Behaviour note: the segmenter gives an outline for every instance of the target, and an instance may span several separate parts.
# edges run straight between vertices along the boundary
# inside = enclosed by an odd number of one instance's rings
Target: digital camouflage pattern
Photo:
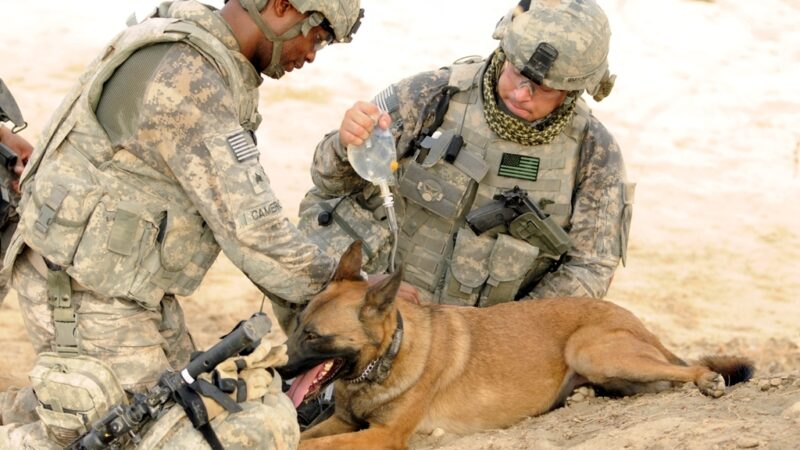
[[[335,1],[325,0],[289,0],[292,5],[299,11],[304,13],[315,11],[322,13],[324,17],[328,20],[335,34],[336,41],[345,41],[351,38],[351,33],[360,19],[360,0],[339,0]],[[266,0],[260,0],[260,3],[266,3]]]
[[[522,71],[540,44],[549,42],[558,52],[558,56],[544,78],[543,84],[554,89],[571,91],[576,90],[585,90],[591,95],[602,94],[598,101],[609,94],[614,81],[608,72],[607,58],[611,33],[607,17],[595,0],[554,0],[531,2],[529,11],[516,15],[502,33],[501,46],[515,67]]]
[[[241,403],[243,411],[232,414],[225,412],[213,419],[211,424],[217,436],[227,449],[236,450],[260,449],[279,450],[293,450],[297,448],[300,432],[296,420],[296,413],[291,400],[280,391],[280,377],[261,400]],[[199,431],[195,430],[180,407],[173,407],[150,429],[142,437],[142,442],[136,446],[128,445],[124,449],[151,450],[192,450],[209,448]],[[50,440],[41,422],[24,424],[16,423],[0,427],[0,448],[7,449],[34,450],[59,450],[64,447]]]
[[[42,256],[66,269],[72,280],[78,346],[80,353],[98,358],[110,366],[128,391],[140,391],[152,386],[161,372],[185,366],[193,347],[179,303],[172,294],[187,295],[194,290],[221,249],[256,284],[274,298],[301,304],[321,289],[333,271],[333,262],[287,221],[260,162],[252,131],[259,125],[257,88],[262,79],[242,54],[228,26],[217,13],[192,0],[161,4],[155,16],[127,29],[96,59],[54,115],[23,176],[20,231],[15,235],[8,258],[26,326],[37,353],[51,350],[54,338],[52,309],[47,303],[46,269]],[[220,437],[231,436],[234,442],[250,442],[255,436],[262,440],[258,448],[292,448],[298,439],[292,403],[276,390],[265,406],[251,407],[239,426],[234,414]],[[92,108],[113,91],[115,73],[126,73],[125,61],[137,59],[139,47],[158,48],[161,43],[169,44],[162,57],[154,62],[141,96],[117,105],[131,121],[125,124],[98,123]],[[104,128],[118,131],[111,142]],[[274,436],[260,429],[271,429],[279,433]]]
[[[538,272],[540,279],[531,285],[516,286],[526,289],[504,299],[523,295],[531,299],[558,296],[603,297],[620,259],[624,257],[633,198],[633,184],[627,182],[621,150],[605,127],[582,106],[586,113],[576,114],[571,126],[555,141],[557,145],[543,146],[537,150],[554,156],[542,160],[571,178],[568,191],[552,194],[552,203],[544,207],[568,233],[573,245],[558,270],[551,273],[546,270],[553,260],[541,260],[544,265],[530,263],[539,256],[506,242],[509,253],[497,253],[494,267],[523,267]],[[420,202],[402,194],[398,203],[398,218],[401,227],[400,248],[413,239],[419,242],[412,250],[400,251],[400,261],[416,258],[426,249],[461,240],[466,242],[460,249],[457,242],[444,249],[451,276],[454,266],[460,266],[459,280],[494,278],[497,299],[509,287],[501,281],[520,274],[502,273],[491,274],[488,265],[492,257],[492,248],[499,243],[470,243],[465,234],[466,228],[457,225],[470,206],[459,203],[436,214],[423,214],[424,220],[416,211],[411,218],[404,206]],[[393,131],[398,142],[398,156],[401,162],[400,179],[407,179],[412,153],[407,154],[407,145],[431,118],[430,100],[438,98],[452,71],[463,70],[467,65],[456,64],[450,68],[421,74],[395,84],[400,104],[399,110],[393,114]],[[312,168],[312,178],[318,190],[317,196],[332,197],[363,194],[370,190],[348,164],[337,132],[328,135],[317,147]],[[408,270],[405,279],[423,290],[423,297],[433,298],[436,290],[444,290],[451,300],[470,288],[469,283],[443,287],[445,277],[423,281],[424,274]],[[485,204],[499,188],[511,188],[516,179],[498,180],[496,162],[489,163],[488,178],[497,187],[478,185],[473,207]],[[480,141],[473,133],[486,133],[488,126],[482,114],[467,114],[462,133],[466,140]],[[578,132],[573,169],[558,162],[558,152],[570,149],[568,135]],[[449,184],[467,186],[469,177],[460,169],[438,174]],[[312,225],[313,215],[304,215],[301,209],[301,228],[315,232],[322,227]],[[457,95],[469,98],[481,97],[479,87],[474,86]],[[468,305],[475,301],[476,285],[471,293],[461,296]],[[484,141],[506,145],[495,136]],[[443,128],[458,128],[446,119]],[[372,228],[382,228],[381,222],[373,221]],[[327,249],[334,255],[343,249]],[[438,220],[449,212],[450,219]],[[450,109],[458,104],[451,100]],[[457,261],[472,261],[462,265]]]

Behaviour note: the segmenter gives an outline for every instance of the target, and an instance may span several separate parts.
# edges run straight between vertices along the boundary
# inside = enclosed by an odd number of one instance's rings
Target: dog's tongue
[[[302,402],[309,391],[312,384],[316,377],[323,369],[325,362],[323,362],[301,375],[295,378],[290,387],[287,394],[293,402],[295,407],[298,407]]]

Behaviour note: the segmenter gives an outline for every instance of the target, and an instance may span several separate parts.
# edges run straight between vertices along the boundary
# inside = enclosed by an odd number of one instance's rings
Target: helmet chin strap
[[[280,63],[281,52],[283,43],[296,37],[302,32],[304,22],[309,19],[300,22],[279,36],[272,31],[264,21],[254,2],[248,1],[246,2],[241,2],[256,25],[269,41],[273,43],[273,50],[271,58],[270,65],[264,70],[264,74],[275,80],[283,76],[285,72]]]

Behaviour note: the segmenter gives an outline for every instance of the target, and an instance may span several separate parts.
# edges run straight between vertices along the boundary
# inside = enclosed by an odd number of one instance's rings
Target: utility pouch
[[[61,445],[66,446],[87,430],[92,423],[100,418],[114,405],[127,403],[127,398],[116,376],[107,365],[95,358],[85,355],[66,357],[59,356],[54,353],[47,352],[39,355],[30,374],[33,389],[40,404],[35,410],[43,423],[50,438]]]
[[[111,297],[126,297],[139,301],[144,307],[157,305],[164,293],[160,291],[151,296],[135,295],[135,282],[144,257],[154,252],[158,256],[156,247],[160,224],[164,216],[164,212],[154,213],[137,203],[127,201],[115,202],[104,198],[89,219],[83,236],[76,250],[72,266],[67,269],[68,274],[85,287]]]
[[[63,156],[62,161],[45,165],[40,170],[38,175],[25,186],[24,198],[28,201],[23,201],[19,207],[20,219],[20,228],[25,235],[25,239],[34,250],[48,257],[51,262],[63,266],[70,265],[77,247],[82,237],[89,218],[97,206],[102,194],[96,182],[86,173],[74,173],[66,168],[70,166],[68,159],[80,158],[72,154]]]
[[[374,212],[363,207],[357,200],[355,195],[325,199],[312,190],[301,202],[298,229],[329,256],[338,259],[354,240],[361,240],[366,258],[364,270],[370,273],[382,273],[388,266],[391,238],[387,223],[376,218]]]
[[[462,228],[458,234],[449,267],[449,276],[441,303],[468,306],[475,306],[482,287],[489,276],[489,256],[495,243],[494,239],[485,235],[477,236],[469,228]]]
[[[516,238],[525,241],[531,245],[541,250],[543,255],[553,259],[557,259],[563,254],[567,252],[571,246],[571,242],[568,235],[549,216],[543,219],[532,212],[526,212],[517,217],[508,225],[509,233]]]
[[[399,191],[404,198],[445,219],[455,219],[463,209],[466,194],[472,179],[451,165],[440,162],[434,168],[426,169],[418,163],[412,161],[406,165],[406,169],[399,186]]]
[[[488,267],[489,275],[486,285],[480,295],[479,306],[483,307],[514,300],[527,274],[534,266],[540,249],[526,242],[504,234],[499,234],[495,244],[488,259]]]

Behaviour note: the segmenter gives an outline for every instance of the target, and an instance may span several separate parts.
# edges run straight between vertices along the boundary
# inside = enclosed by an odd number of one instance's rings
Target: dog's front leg
[[[357,426],[345,421],[341,419],[334,413],[334,415],[316,425],[301,433],[301,440],[305,440],[315,438],[357,431]]]
[[[379,425],[373,425],[367,429],[360,431],[333,435],[305,440],[307,436],[303,436],[298,450],[340,450],[344,449],[351,450],[405,450],[407,446],[408,435],[402,433],[398,433],[398,429],[391,429],[385,426]]]

